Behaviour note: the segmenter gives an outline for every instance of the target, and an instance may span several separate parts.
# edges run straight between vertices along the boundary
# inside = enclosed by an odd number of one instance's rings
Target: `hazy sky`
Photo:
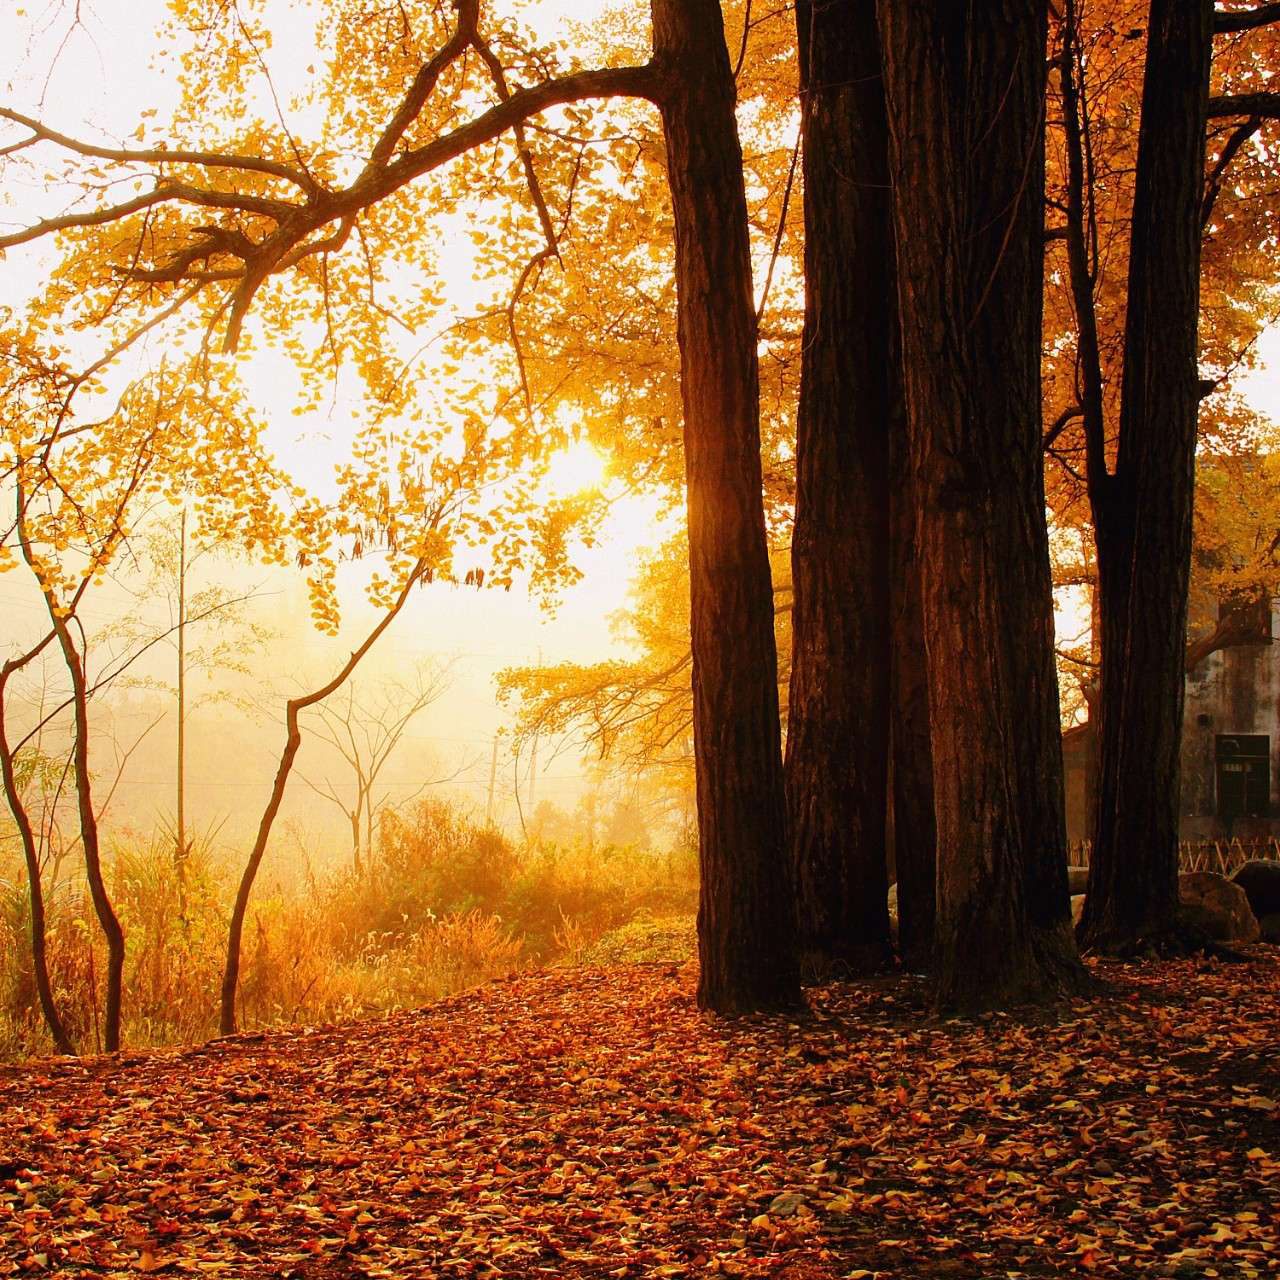
[[[493,674],[502,667],[545,659],[590,661],[617,653],[608,619],[623,605],[635,550],[670,533],[656,527],[654,501],[624,498],[617,503],[600,544],[576,557],[584,580],[565,594],[554,614],[548,614],[520,591],[479,591],[436,585],[419,592],[370,660],[366,678],[430,656],[456,658],[453,688],[421,721],[412,735],[417,745],[446,761],[478,759],[481,763],[461,781],[474,792],[487,781],[491,735],[508,717],[494,702]],[[151,65],[157,50],[155,31],[168,12],[162,0],[80,0],[81,26],[70,22],[75,5],[37,0],[23,12],[11,4],[0,10],[0,84],[5,102],[72,134],[129,139],[142,111],[159,105],[162,119],[177,87],[164,63]],[[253,572],[249,577],[270,593],[255,615],[287,633],[263,659],[283,676],[303,671],[320,676],[341,663],[370,618],[357,585],[343,590],[344,630],[335,641],[312,631],[302,583],[275,573]],[[323,487],[334,457],[341,453],[348,426],[341,408],[300,423],[277,388],[268,355],[252,392],[274,423],[270,444],[301,479]],[[39,598],[21,575],[0,577],[0,616],[9,635],[41,617]],[[19,296],[38,279],[46,248],[12,251],[0,264],[0,286],[7,297]],[[576,447],[553,470],[556,487],[568,491],[600,481],[602,461],[585,447]],[[551,763],[544,747],[539,792],[571,805],[579,788],[579,766],[572,757]],[[291,71],[300,72],[308,60],[297,51],[310,27],[298,17],[296,40],[280,40],[270,58],[273,76],[285,97]],[[14,223],[57,208],[45,192],[34,188],[0,206],[0,220]],[[550,0],[540,8],[539,28],[554,36],[570,17],[588,17],[602,6]],[[107,588],[86,608],[86,619],[106,620],[117,610],[121,596]],[[461,265],[470,259],[471,243],[459,227],[454,251],[443,256]],[[278,12],[302,14],[306,7],[283,5]],[[343,574],[349,584],[360,578],[358,567]],[[405,760],[402,776],[412,776],[413,761]]]
[[[483,761],[466,781],[474,790],[488,774],[487,746],[504,717],[493,701],[492,675],[500,667],[536,660],[593,660],[617,652],[607,620],[622,604],[635,548],[659,539],[652,502],[629,499],[620,502],[601,545],[578,556],[584,582],[566,593],[555,616],[547,616],[521,592],[479,591],[434,586],[420,593],[384,642],[373,668],[388,668],[426,656],[458,656],[457,675],[452,692],[426,717],[414,735],[425,750],[433,741],[448,760],[473,756]],[[162,0],[80,0],[81,25],[72,24],[72,0],[34,0],[23,9],[11,0],[0,11],[0,98],[74,135],[98,131],[127,140],[144,109],[158,106],[160,119],[177,94],[171,70],[153,62],[157,49],[155,31],[168,12]],[[310,630],[301,584],[274,575],[256,574],[275,593],[262,608],[267,621],[284,619],[288,638],[263,659],[281,673],[325,672],[346,656],[350,637],[368,622],[357,589],[343,592],[349,625],[335,642]],[[272,442],[284,460],[315,478],[329,467],[330,449],[341,451],[345,427],[341,413],[304,422],[303,431],[278,400],[269,367],[265,367],[254,393],[277,421]],[[284,97],[308,61],[306,6],[281,3],[278,12],[297,25],[293,37],[280,40],[268,59]],[[0,579],[0,617],[8,634],[39,615],[38,599],[17,574]],[[43,249],[11,252],[0,264],[0,297],[18,297],[38,277]],[[547,0],[531,12],[549,39],[562,32],[569,18],[589,18],[605,6],[598,0]],[[558,468],[557,483],[568,489],[598,479],[600,460],[579,449]],[[1237,383],[1261,409],[1280,413],[1277,377],[1264,369]],[[51,208],[49,195],[33,188],[0,205],[0,221],[14,222]],[[561,760],[543,792],[571,800],[576,789],[577,765]],[[1272,368],[1280,368],[1280,334],[1272,332],[1260,350]],[[87,613],[105,616],[115,607],[108,592]],[[454,262],[465,264],[471,244],[459,234]]]

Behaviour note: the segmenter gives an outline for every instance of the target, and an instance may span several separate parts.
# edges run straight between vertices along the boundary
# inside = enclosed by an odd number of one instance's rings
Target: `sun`
[[[607,478],[608,459],[587,441],[578,440],[553,453],[548,461],[547,478],[548,487],[557,494],[565,496],[600,490],[604,487]]]

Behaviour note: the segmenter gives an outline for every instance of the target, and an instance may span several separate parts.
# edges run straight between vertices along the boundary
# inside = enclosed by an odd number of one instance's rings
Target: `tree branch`
[[[124,273],[138,279],[171,278],[208,254],[211,239],[245,264],[240,272],[210,272],[203,278],[238,279],[229,311],[224,346],[234,351],[243,319],[259,287],[272,274],[284,270],[310,254],[341,247],[357,217],[365,209],[422,176],[517,127],[551,107],[593,99],[626,96],[657,100],[661,85],[652,64],[582,71],[518,90],[457,129],[422,146],[392,156],[396,144],[425,101],[444,66],[458,54],[452,48],[464,38],[472,43],[463,13],[458,30],[438,56],[423,67],[405,100],[379,139],[363,171],[349,187],[334,194],[311,185],[306,201],[297,203],[172,182],[161,175],[154,190],[120,204],[46,220],[0,238],[0,249],[16,246],[62,230],[107,224],[160,204],[179,203],[251,213],[274,220],[277,228],[257,244],[233,229],[223,227],[214,238],[207,227],[193,229],[205,242],[179,251],[165,267],[154,266]],[[90,145],[56,134],[56,141],[79,154],[95,154]],[[308,237],[335,221],[340,226],[327,239],[308,244]],[[227,167],[228,156],[210,152],[204,161],[211,167]],[[169,160],[171,153],[158,151],[156,164]],[[201,163],[198,152],[190,162]]]
[[[11,154],[41,141],[48,141],[87,158],[107,159],[124,163],[153,164],[191,164],[206,168],[227,168],[279,177],[296,185],[309,194],[317,193],[320,187],[311,176],[280,162],[261,157],[163,147],[143,149],[107,148],[84,142],[49,128],[39,121],[8,108],[0,107],[0,118],[7,119],[31,130],[33,137],[0,149],[0,156]]]
[[[1214,119],[1238,116],[1258,117],[1264,119],[1280,119],[1280,93],[1266,92],[1211,96],[1208,101],[1208,118]]]
[[[1280,3],[1269,3],[1245,10],[1215,10],[1213,28],[1214,34],[1223,34],[1236,33],[1254,29],[1280,21]]]
[[[1246,141],[1261,128],[1262,122],[1261,118],[1255,115],[1240,125],[1233,131],[1224,145],[1206,181],[1206,190],[1203,198],[1201,214],[1201,223],[1202,231],[1208,224],[1221,189],[1223,176],[1229,165]]]

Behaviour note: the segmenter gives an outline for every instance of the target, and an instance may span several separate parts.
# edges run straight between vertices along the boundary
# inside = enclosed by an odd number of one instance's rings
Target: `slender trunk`
[[[98,824],[92,798],[92,781],[89,760],[88,692],[83,663],[66,621],[52,595],[45,591],[46,606],[57,636],[72,683],[75,731],[73,750],[73,770],[76,784],[81,841],[91,899],[108,947],[108,960],[102,1037],[104,1050],[112,1054],[120,1049],[123,974],[125,955],[124,932],[112,905],[102,870]]]
[[[943,1009],[969,1009],[1051,997],[1084,982],[1070,929],[1051,589],[1041,463],[1040,357],[1043,256],[1043,124],[1046,0],[959,7],[944,0],[921,0],[909,6],[880,0],[893,170],[907,416],[917,491],[923,615],[928,648],[930,717],[937,830],[937,1003]]]
[[[887,170],[887,137],[874,0],[799,0],[796,11],[800,61],[805,204],[805,312],[796,448],[796,509],[792,548],[794,607],[786,766],[787,812],[801,957],[806,976],[822,977],[834,962],[861,974],[882,968],[891,957],[887,904],[886,813],[889,736],[889,435],[895,390],[896,316],[892,219]]]
[[[920,590],[920,572],[916,547],[916,506],[905,429],[900,410],[891,437],[891,712],[893,851],[897,878],[898,948],[904,965],[916,972],[932,968],[936,909],[936,842],[925,635]]]
[[[47,933],[41,869],[37,839],[17,781],[14,758],[7,737],[5,694],[8,680],[15,668],[8,664],[0,672],[0,770],[6,797],[18,831],[28,876],[30,903],[30,944],[34,979],[45,1023],[58,1052],[74,1056],[76,1049],[57,1008],[48,968],[46,939]]]
[[[361,855],[361,822],[362,812],[358,802],[357,806],[349,815],[353,845],[353,873],[358,880],[363,877],[363,865]]]
[[[17,529],[23,557],[39,584],[53,633],[58,640],[72,683],[75,734],[73,748],[73,771],[76,784],[81,839],[91,900],[108,945],[108,967],[102,1042],[107,1053],[119,1050],[125,942],[123,930],[113,908],[102,873],[97,818],[93,807],[89,758],[88,692],[83,663],[70,633],[68,619],[71,615],[56,598],[35,558],[26,532],[22,488],[19,482]],[[95,1026],[97,1016],[96,995],[94,1001]]]
[[[726,1014],[794,1005],[799,998],[790,879],[784,840],[784,803],[772,593],[764,523],[759,445],[757,352],[742,158],[736,129],[734,85],[717,0],[652,0],[654,57],[674,214],[690,559],[695,751],[701,878],[698,925],[701,968],[699,1005]]]
[[[1104,499],[1095,517],[1101,597],[1102,674],[1098,806],[1081,939],[1098,950],[1129,951],[1171,940],[1176,932],[1180,754],[1198,399],[1197,333],[1204,145],[1213,25],[1211,0],[1153,0],[1150,13],[1131,231],[1124,364],[1116,470],[1104,483]]]
[[[301,742],[298,714],[303,699],[290,699],[286,705],[286,738],[268,802],[260,821],[256,838],[240,880],[228,929],[227,951],[220,997],[220,1033],[225,1036],[236,1032],[236,1002],[240,965],[240,954],[244,922],[253,885],[266,850],[272,827],[282,801],[292,767]]]
[[[492,746],[491,763],[487,792],[485,826],[489,828],[493,826],[494,800],[498,761],[499,735],[495,733]]]
[[[236,1030],[236,1004],[243,928],[253,884],[258,873],[301,741],[299,712],[324,700],[343,685],[379,638],[401,612],[413,588],[422,578],[428,567],[426,558],[418,558],[395,600],[333,678],[320,688],[286,703],[286,738],[269,799],[262,816],[255,841],[241,877],[228,928],[227,950],[221,987],[219,1028],[222,1035],[234,1034]]]

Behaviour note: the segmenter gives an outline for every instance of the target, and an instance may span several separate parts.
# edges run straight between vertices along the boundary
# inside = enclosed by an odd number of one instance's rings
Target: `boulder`
[[[1082,891],[1081,893],[1073,893],[1070,899],[1071,913],[1071,919],[1073,928],[1078,927],[1082,917],[1085,900],[1085,895]]]
[[[1182,919],[1204,931],[1212,940],[1227,942],[1253,942],[1260,937],[1259,926],[1243,888],[1222,876],[1209,872],[1187,872],[1179,875],[1179,894]]]
[[[1262,916],[1258,921],[1262,941],[1274,945],[1280,945],[1280,913],[1273,913]]]
[[[1068,871],[1069,893],[1072,897],[1086,893],[1089,870],[1087,866],[1083,867],[1069,866]]]
[[[1265,916],[1280,913],[1280,861],[1250,860],[1237,869],[1230,879],[1244,891],[1254,914],[1260,921]]]

